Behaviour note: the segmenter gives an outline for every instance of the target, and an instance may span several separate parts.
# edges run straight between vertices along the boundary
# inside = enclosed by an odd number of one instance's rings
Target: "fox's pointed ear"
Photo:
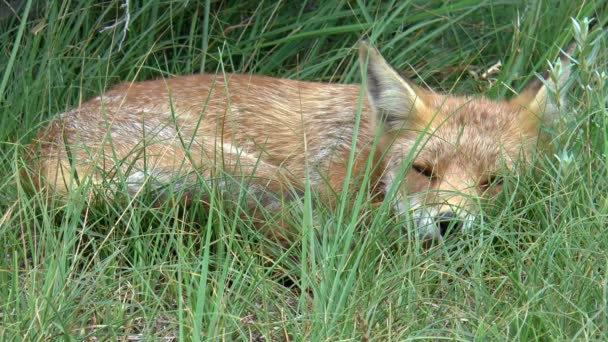
[[[554,122],[559,114],[559,110],[565,103],[565,85],[570,78],[571,70],[570,54],[573,49],[571,46],[566,54],[562,53],[558,63],[554,64],[542,79],[537,79],[529,83],[524,89],[512,102],[524,108],[521,119],[529,124],[534,122],[536,127],[541,123],[550,123]]]
[[[424,99],[424,92],[411,84],[400,76],[384,59],[377,50],[372,47],[365,41],[361,41],[359,46],[360,62],[361,70],[365,71],[366,87],[366,92],[369,100],[375,112],[377,125],[383,125],[383,129],[389,131],[398,129],[407,125],[406,121],[414,118],[420,113],[425,112],[426,105]]]

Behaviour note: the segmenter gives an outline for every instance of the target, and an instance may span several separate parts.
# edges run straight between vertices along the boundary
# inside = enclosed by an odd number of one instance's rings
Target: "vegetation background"
[[[469,0],[379,1],[3,1],[0,5],[0,271],[0,340],[19,340],[339,340],[374,341],[430,339],[475,340],[608,340],[608,167],[608,54],[604,28],[608,12],[606,1],[473,1]],[[97,95],[122,80],[145,80],[204,72],[238,72],[326,82],[359,83],[356,42],[366,34],[394,66],[417,83],[453,93],[483,93],[493,98],[510,97],[543,70],[573,38],[578,42],[574,55],[575,70],[560,130],[556,132],[557,152],[539,159],[537,171],[513,176],[504,186],[509,189],[467,235],[424,250],[408,223],[391,216],[388,203],[366,214],[364,201],[335,211],[316,203],[314,193],[307,192],[293,217],[301,228],[301,240],[287,251],[257,235],[240,206],[225,203],[217,192],[209,208],[195,204],[187,211],[172,202],[152,207],[145,197],[88,205],[83,193],[65,203],[51,202],[48,194],[26,192],[20,174],[26,145],[52,116]],[[483,75],[500,60],[503,64],[496,74]],[[595,18],[595,30],[589,34],[587,18]],[[317,206],[319,215],[313,222],[311,208]]]

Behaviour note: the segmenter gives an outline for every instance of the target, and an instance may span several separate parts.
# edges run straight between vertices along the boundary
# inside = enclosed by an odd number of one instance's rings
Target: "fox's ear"
[[[529,83],[524,89],[512,102],[524,108],[521,119],[529,123],[535,122],[538,124],[543,123],[553,123],[559,114],[559,110],[565,103],[565,85],[570,78],[571,70],[571,63],[569,58],[572,48],[569,48],[567,55],[562,53],[558,64],[556,63],[542,79],[537,79]]]
[[[361,41],[359,49],[361,70],[366,72],[365,76],[366,82],[366,92],[371,105],[375,112],[377,125],[383,125],[384,130],[389,131],[398,129],[407,125],[407,121],[414,118],[420,113],[425,112],[426,105],[423,96],[423,91],[411,84],[400,76],[384,59],[376,49],[372,47],[365,41]]]

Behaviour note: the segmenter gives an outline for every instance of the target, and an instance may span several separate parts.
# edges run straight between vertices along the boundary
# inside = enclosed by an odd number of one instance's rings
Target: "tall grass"
[[[608,221],[608,90],[606,36],[597,36],[608,13],[605,2],[451,1],[333,1],[200,2],[196,1],[21,1],[16,8],[0,7],[0,173],[0,335],[2,340],[106,339],[131,340],[379,340],[436,339],[473,340],[604,340],[608,338],[608,239],[605,233]],[[547,65],[574,37],[578,42],[575,72],[561,131],[556,132],[557,152],[538,161],[539,171],[515,175],[504,185],[508,190],[468,234],[430,249],[423,248],[408,224],[390,214],[390,202],[367,211],[365,200],[341,212],[323,206],[311,190],[292,208],[290,219],[301,229],[299,243],[286,251],[256,231],[241,205],[224,201],[216,190],[205,189],[213,197],[208,206],[195,204],[186,210],[173,201],[155,207],[147,196],[102,201],[93,207],[78,193],[66,203],[52,201],[48,194],[26,192],[18,170],[23,164],[25,146],[50,117],[100,93],[122,80],[142,80],[204,72],[243,72],[297,79],[344,83],[361,82],[354,46],[363,34],[379,47],[387,59],[415,82],[453,93],[484,93],[495,98],[512,96]],[[477,77],[500,60],[504,66],[489,80]],[[586,34],[584,18],[599,18],[595,33]]]

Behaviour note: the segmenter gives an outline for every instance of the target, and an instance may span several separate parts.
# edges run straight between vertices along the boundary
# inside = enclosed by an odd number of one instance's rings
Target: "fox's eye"
[[[432,179],[434,178],[434,174],[432,169],[423,165],[415,164],[413,164],[412,167],[413,170],[422,175],[430,179]]]
[[[485,180],[480,183],[480,187],[484,190],[488,189],[488,188],[500,186],[503,184],[503,177],[496,175],[492,176],[488,176]]]

